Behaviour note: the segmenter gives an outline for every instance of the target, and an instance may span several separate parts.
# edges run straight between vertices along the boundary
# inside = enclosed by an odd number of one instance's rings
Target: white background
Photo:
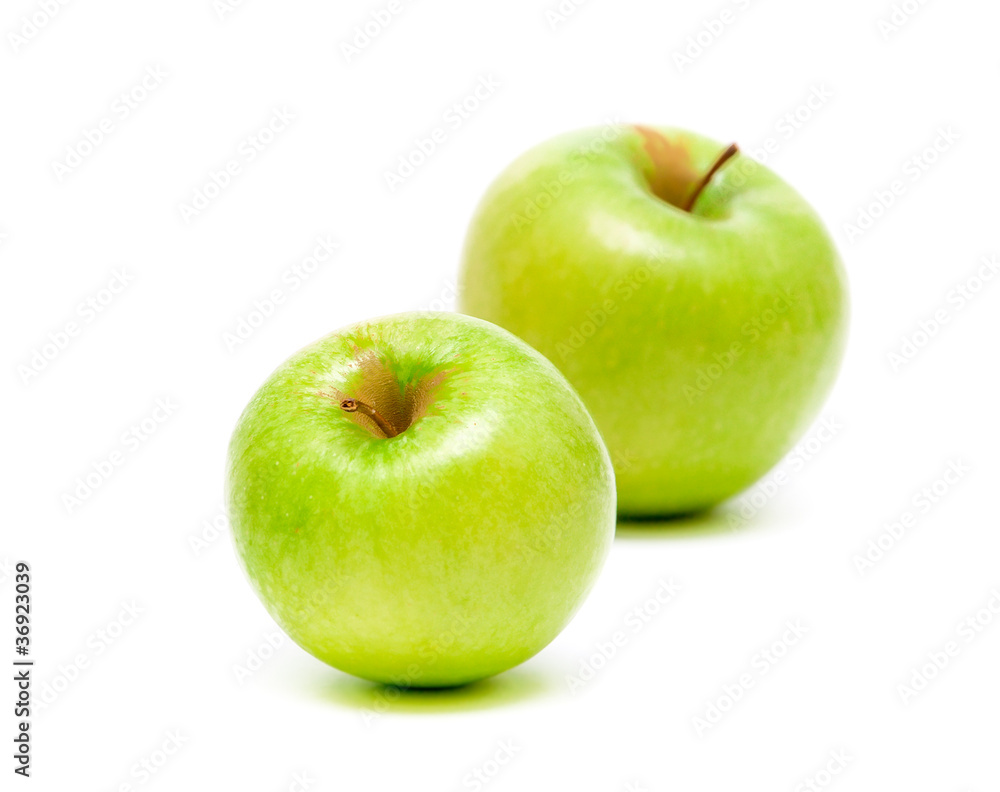
[[[63,4],[47,22],[42,0],[10,0],[0,13],[0,263],[3,279],[2,655],[13,656],[13,561],[28,560],[34,571],[34,641],[36,714],[32,786],[38,789],[463,789],[483,772],[489,789],[795,790],[843,751],[846,769],[818,781],[839,789],[998,790],[1000,617],[981,609],[1000,606],[1000,535],[995,511],[1000,284],[971,281],[984,258],[998,254],[998,6],[986,0],[908,2],[890,31],[890,2],[585,2],[557,21],[550,3],[403,2],[382,31],[350,59],[342,47],[383,3],[245,2],[222,14],[212,0],[151,4],[105,0]],[[770,165],[815,204],[841,246],[852,290],[852,336],[840,380],[822,414],[836,434],[820,434],[747,496],[698,521],[621,528],[604,575],[574,623],[534,660],[490,682],[464,691],[399,698],[328,668],[285,640],[272,654],[265,642],[277,632],[236,565],[221,510],[223,460],[229,433],[245,402],[270,371],[296,349],[346,323],[399,310],[454,306],[454,282],[465,225],[488,182],[521,151],[560,131],[614,121],[683,126],[752,149],[774,138]],[[384,175],[439,125],[447,140],[393,192]],[[180,208],[233,158],[242,170],[202,213],[186,222]],[[341,247],[296,290],[281,280],[327,235]],[[286,300],[234,349],[224,341],[275,287]],[[951,640],[959,653],[915,696],[898,688]],[[278,109],[295,117],[252,162],[239,151]],[[66,505],[78,482],[117,450],[122,461],[79,506]],[[457,129],[444,117],[485,78],[500,84]],[[902,192],[860,236],[845,229],[897,179]],[[96,316],[79,309],[123,267],[127,284]],[[55,172],[104,118],[113,126],[76,168]],[[28,376],[25,367],[72,321],[80,332]],[[924,509],[921,495],[952,463],[969,469]],[[158,69],[166,76],[126,114],[120,99]],[[181,746],[149,777],[140,768],[173,734]],[[566,679],[591,663],[604,665],[574,696]],[[862,571],[856,562],[881,535],[885,556]],[[122,437],[153,414],[165,419],[139,441]],[[728,708],[725,690],[746,673],[754,683]],[[625,621],[636,607],[660,610],[636,632]],[[697,726],[713,701],[729,711],[707,731]],[[610,661],[590,660],[620,630],[625,637]],[[662,578],[682,589],[662,608],[654,601]],[[919,325],[938,311],[948,321],[928,340]],[[983,627],[966,641],[959,624],[982,610]],[[899,540],[883,533],[908,513],[915,519]],[[2,730],[9,757],[15,719],[5,704]],[[806,634],[782,647],[786,623],[797,619]],[[46,24],[29,40],[17,41],[30,17]],[[490,760],[507,744],[514,754],[499,770]],[[956,286],[980,291],[959,307]],[[142,610],[122,627],[123,603]],[[900,366],[905,338],[919,345]],[[778,641],[776,663],[758,654]]]

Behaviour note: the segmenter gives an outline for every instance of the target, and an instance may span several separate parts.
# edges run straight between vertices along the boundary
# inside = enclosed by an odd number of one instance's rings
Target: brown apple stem
[[[737,154],[739,150],[737,144],[733,143],[720,155],[708,171],[702,178],[693,191],[682,208],[686,211],[691,212],[695,203],[702,192],[714,176],[726,162]]]
[[[397,436],[399,432],[377,412],[374,408],[362,401],[352,398],[348,398],[340,401],[340,408],[346,412],[360,412],[373,420],[378,426],[381,431],[389,438]]]

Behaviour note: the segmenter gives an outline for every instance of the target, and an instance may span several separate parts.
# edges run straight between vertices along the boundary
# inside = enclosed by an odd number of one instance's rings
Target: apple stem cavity
[[[400,432],[387,421],[371,406],[360,400],[352,398],[345,398],[340,403],[340,408],[346,412],[360,412],[373,420],[382,432],[389,438],[396,437]]]
[[[683,211],[691,212],[698,198],[714,176],[722,167],[726,163],[739,152],[737,144],[733,143],[719,156],[709,170],[701,179],[682,207]]]

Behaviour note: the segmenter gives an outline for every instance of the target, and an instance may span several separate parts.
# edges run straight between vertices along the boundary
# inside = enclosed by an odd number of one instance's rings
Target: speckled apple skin
[[[456,314],[414,313],[386,317],[348,327],[305,348],[281,365],[255,394],[237,423],[228,452],[227,499],[236,550],[250,582],[274,620],[305,650],[338,669],[374,681],[414,687],[454,686],[494,675],[533,657],[565,627],[588,593],[606,557],[615,529],[615,489],[612,465],[594,423],[575,392],[551,363],[511,334],[484,321]],[[433,380],[437,384],[424,415],[395,438],[378,437],[339,407],[339,399],[356,393],[365,374],[359,362],[374,357],[401,383]]]
[[[585,129],[549,140],[518,158],[490,186],[472,219],[464,248],[459,309],[507,328],[551,359],[579,392],[604,437],[615,465],[620,514],[639,517],[669,516],[708,509],[752,485],[786,454],[816,416],[835,379],[843,353],[848,323],[848,293],[844,270],[831,236],[807,202],[769,169],[740,154],[715,174],[690,214],[654,196],[649,185],[654,168],[642,134],[635,127]],[[694,169],[704,174],[726,146],[689,132],[659,127],[662,137],[689,150]]]

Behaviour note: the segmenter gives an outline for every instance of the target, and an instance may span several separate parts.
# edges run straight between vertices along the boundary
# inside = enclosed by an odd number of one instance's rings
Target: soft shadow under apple
[[[730,509],[724,506],[700,512],[665,518],[642,518],[623,516],[619,517],[616,530],[616,537],[625,540],[634,539],[707,537],[730,533],[739,533],[754,529],[754,522],[742,519]]]
[[[456,712],[487,709],[543,696],[554,691],[556,682],[548,677],[522,669],[516,669],[479,682],[451,688],[401,688],[370,682],[342,674],[330,675],[318,685],[317,696],[333,703],[365,711],[373,715]]]

